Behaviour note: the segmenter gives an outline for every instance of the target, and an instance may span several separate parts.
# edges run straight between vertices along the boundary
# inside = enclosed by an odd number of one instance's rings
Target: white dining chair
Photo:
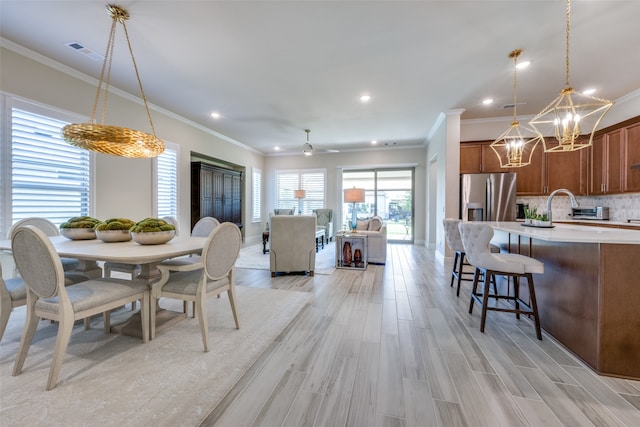
[[[45,218],[39,217],[30,217],[19,220],[13,224],[9,230],[8,235],[8,239],[11,239],[15,230],[19,227],[27,225],[32,225],[43,231],[48,236],[56,236],[60,235],[60,230],[53,222]],[[61,260],[64,271],[71,271],[77,269],[79,266],[79,261],[76,259],[63,257]],[[14,277],[18,276],[17,266],[14,271]]]
[[[193,228],[191,233],[192,237],[208,237],[220,223],[216,218],[210,217],[203,217],[197,221]],[[181,266],[187,266],[201,262],[200,254],[192,254],[183,256],[169,260],[163,262],[161,265],[176,267]],[[183,313],[188,313],[188,301],[184,301],[183,308]],[[195,303],[192,303],[192,314],[195,318]]]
[[[157,300],[164,298],[178,299],[186,302],[191,301],[195,304],[195,315],[198,319],[205,353],[209,351],[208,328],[206,302],[209,297],[227,292],[236,328],[239,328],[235,290],[235,265],[242,242],[241,233],[238,227],[232,223],[222,223],[210,234],[198,262],[194,262],[190,264],[174,265],[163,263],[158,265],[161,275],[160,280],[152,285],[151,298],[151,338],[155,338],[155,313]]]
[[[196,237],[208,237],[215,228],[221,224],[216,218],[210,217],[203,217],[197,221],[192,230],[191,236]]]
[[[113,279],[93,279],[68,287],[64,286],[64,273],[60,259],[48,237],[40,230],[33,226],[24,226],[15,230],[12,240],[12,250],[15,261],[24,279],[27,290],[27,317],[13,371],[14,376],[19,375],[22,371],[25,360],[35,334],[40,318],[48,319],[59,322],[58,331],[46,388],[50,390],[56,386],[61,366],[71,335],[75,321],[106,312],[136,300],[141,300],[142,335],[144,343],[149,341],[149,307],[150,293],[148,285],[142,282]]]

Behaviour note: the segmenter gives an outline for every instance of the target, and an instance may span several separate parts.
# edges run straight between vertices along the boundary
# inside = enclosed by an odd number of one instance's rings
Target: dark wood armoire
[[[201,162],[191,162],[191,229],[201,217],[210,216],[215,218],[222,222],[232,222],[242,228],[242,172],[222,168]]]

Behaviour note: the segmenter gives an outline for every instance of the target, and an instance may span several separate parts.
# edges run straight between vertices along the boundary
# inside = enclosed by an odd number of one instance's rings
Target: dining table
[[[56,251],[60,257],[75,258],[81,262],[78,270],[92,278],[101,277],[103,273],[98,262],[111,262],[141,265],[140,273],[132,280],[143,280],[150,286],[161,277],[157,265],[163,261],[173,258],[201,253],[208,237],[196,237],[188,236],[177,236],[168,242],[162,244],[146,245],[139,244],[132,240],[124,242],[104,242],[98,239],[78,240],[71,240],[63,236],[53,236],[49,237]],[[140,313],[139,311],[123,323],[111,325],[111,331],[142,338],[140,322]],[[187,314],[156,308],[156,331],[158,332],[185,318]],[[0,240],[0,251],[11,253],[11,240]]]

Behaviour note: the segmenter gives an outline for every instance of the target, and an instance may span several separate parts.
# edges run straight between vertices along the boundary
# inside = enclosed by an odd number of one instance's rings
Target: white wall
[[[257,235],[262,232],[261,223],[251,224],[251,182],[250,171],[253,166],[265,170],[263,156],[239,144],[234,144],[219,137],[215,133],[164,110],[152,108],[151,113],[157,136],[179,145],[179,221],[181,230],[190,230],[190,154],[195,152],[245,167],[248,173],[244,180],[243,214],[245,227],[245,236]],[[38,58],[28,51],[20,52],[39,59],[35,60],[3,47],[0,51],[0,90],[4,93],[65,111],[86,116],[90,115],[96,89],[96,81],[50,61]],[[92,214],[98,218],[121,216],[139,220],[152,215],[152,159],[129,159],[96,153],[96,202]],[[131,96],[120,96],[110,91],[106,123],[151,132],[142,102]]]

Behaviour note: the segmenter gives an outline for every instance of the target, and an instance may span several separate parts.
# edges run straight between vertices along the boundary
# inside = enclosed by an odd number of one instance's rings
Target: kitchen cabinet
[[[533,151],[530,164],[526,166],[512,169],[517,175],[517,194],[521,196],[532,196],[544,194],[545,184],[543,162],[543,157],[544,157],[542,144],[538,144],[534,151]]]
[[[492,141],[484,141],[486,142],[460,143],[460,174],[478,173],[511,172],[510,168],[501,168],[499,159],[493,150],[490,146]]]
[[[593,144],[590,149],[590,164],[589,195],[612,194],[621,193],[623,189],[623,156],[624,154],[623,145],[625,137],[625,128],[619,129],[594,136]]]
[[[191,167],[191,228],[201,217],[210,216],[215,218],[222,222],[232,222],[242,228],[242,172],[217,167],[201,162],[192,162]]]
[[[517,195],[522,196],[538,196],[547,195],[557,188],[567,188],[576,195],[592,195],[619,194],[627,192],[640,192],[640,170],[631,170],[630,165],[640,163],[640,115],[597,132],[594,136],[592,147],[570,152],[543,153],[543,145],[539,144],[534,151],[531,164],[521,168],[500,168],[498,158],[490,147],[491,141],[479,141],[460,143],[460,173],[499,172],[513,172],[517,174]]]
[[[637,123],[626,128],[625,155],[624,154],[625,163],[623,168],[624,174],[624,192],[640,192],[640,169],[631,170],[630,167],[635,164],[640,164],[640,123]]]
[[[587,169],[589,153],[589,149],[585,148],[577,151],[544,153],[544,167],[545,183],[544,194],[548,194],[556,189],[563,188],[570,190],[575,195],[587,195]]]
[[[533,153],[530,165],[519,168],[500,168],[499,160],[495,153],[490,146],[490,142],[461,144],[460,162],[461,166],[461,173],[469,173],[512,172],[517,174],[517,194],[521,196],[532,196],[548,194],[558,188],[566,188],[578,195],[586,195],[587,187],[587,163],[588,153],[586,149],[573,152],[566,152],[544,153],[542,144],[537,145]]]

